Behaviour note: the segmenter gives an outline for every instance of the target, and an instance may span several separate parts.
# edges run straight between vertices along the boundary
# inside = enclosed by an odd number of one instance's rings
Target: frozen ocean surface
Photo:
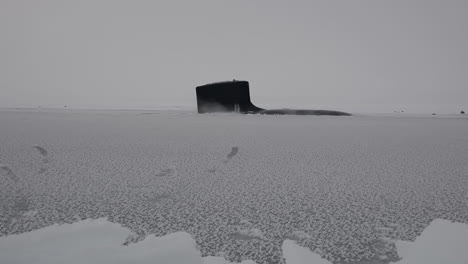
[[[54,225],[21,234],[0,237],[0,263],[17,264],[33,263],[38,264],[88,264],[92,263],[107,264],[129,263],[146,264],[231,264],[222,255],[202,257],[194,239],[187,232],[178,232],[159,237],[148,235],[144,240],[126,245],[124,241],[133,235],[130,230],[118,224],[109,222],[103,218],[95,220],[83,220],[70,224]],[[447,220],[435,219],[414,242],[400,241],[395,241],[399,256],[403,259],[394,264],[413,264],[468,263],[468,224],[454,223]],[[308,248],[299,246],[296,241],[286,239],[282,245],[282,254],[286,264],[333,264],[321,257],[320,252],[312,252]],[[251,260],[244,260],[240,264],[257,264]]]
[[[399,260],[394,240],[414,241],[433,220],[440,218],[468,225],[468,118],[459,116],[444,116],[402,115],[334,117],[319,116],[278,116],[215,114],[200,115],[182,111],[94,111],[30,109],[26,110],[0,110],[0,236],[23,233],[60,223],[73,223],[86,219],[105,218],[132,231],[125,244],[130,246],[150,235],[163,236],[178,232],[188,233],[195,241],[203,256],[222,256],[233,263],[251,259],[257,263],[284,263],[282,248],[285,241],[294,241],[332,263],[387,263]]]

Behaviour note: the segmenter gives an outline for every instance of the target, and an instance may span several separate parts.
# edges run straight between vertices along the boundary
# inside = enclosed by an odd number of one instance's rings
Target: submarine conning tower
[[[232,112],[247,113],[251,112],[254,113],[265,109],[257,107],[253,105],[250,98],[249,83],[246,81],[240,81],[234,80],[232,81],[220,82],[212,83],[196,87],[198,113],[223,112]]]

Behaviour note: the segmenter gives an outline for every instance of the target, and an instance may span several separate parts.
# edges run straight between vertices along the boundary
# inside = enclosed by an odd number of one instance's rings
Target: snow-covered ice
[[[114,223],[110,223],[105,219],[92,220],[88,219],[71,224],[54,225],[37,230],[17,235],[12,235],[0,238],[0,263],[19,264],[30,263],[43,264],[66,263],[70,264],[89,263],[136,263],[140,264],[149,263],[180,264],[231,264],[222,256],[208,256],[202,258],[195,241],[188,233],[182,232],[172,233],[162,237],[148,236],[142,241],[124,246],[123,242],[125,237],[131,235],[130,230]],[[432,222],[414,242],[397,241],[397,248],[399,256],[403,259],[395,264],[468,263],[468,225],[437,219]],[[320,255],[300,246],[294,241],[286,239],[282,244],[282,253],[286,264],[332,264]],[[251,260],[244,260],[240,264],[256,264]]]
[[[283,256],[285,259],[287,264],[332,264],[332,263],[324,259],[318,254],[312,252],[308,249],[303,247],[298,246],[295,241],[289,240],[284,240],[282,247]]]
[[[395,264],[428,264],[451,263],[457,264],[468,263],[468,225],[460,223],[453,223],[447,220],[437,219],[430,224],[414,242],[400,241],[396,241],[396,247],[399,255],[402,259]]]
[[[322,117],[312,116],[277,116],[214,114],[203,115],[160,111],[51,111],[50,110],[0,110],[0,236],[24,233],[54,224],[73,223],[83,219],[103,217],[132,231],[130,246],[145,241],[145,237],[161,237],[178,232],[186,232],[195,240],[203,257],[223,255],[230,262],[252,260],[258,263],[281,263],[283,242],[288,239],[333,263],[386,263],[399,261],[394,241],[414,241],[433,220],[438,218],[468,224],[468,162],[467,119],[463,117],[383,116]],[[238,235],[244,231],[260,235],[249,239]]]

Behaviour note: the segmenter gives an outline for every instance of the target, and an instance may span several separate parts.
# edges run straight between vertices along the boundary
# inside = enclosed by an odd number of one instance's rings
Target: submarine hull
[[[235,81],[212,83],[196,87],[198,113],[229,112],[246,113],[272,115],[320,115],[343,116],[350,116],[351,114],[339,111],[325,110],[308,110],[286,109],[274,109],[268,110],[257,107],[252,103],[250,98],[249,83],[246,81]]]
[[[262,110],[258,112],[259,114],[272,115],[320,115],[339,116],[351,116],[351,114],[345,112],[330,110],[313,110],[293,109],[271,109],[269,110]]]

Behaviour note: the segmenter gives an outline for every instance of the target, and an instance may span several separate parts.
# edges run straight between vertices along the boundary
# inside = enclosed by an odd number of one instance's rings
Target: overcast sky
[[[237,79],[250,81],[252,101],[260,107],[285,107],[332,108],[349,111],[390,111],[397,110],[457,112],[468,107],[468,1],[396,0],[313,1],[207,0],[176,1],[146,0],[74,0],[0,0],[0,107],[15,107],[58,106],[104,108],[151,108],[163,105],[183,105],[195,108],[195,87],[210,82]]]

